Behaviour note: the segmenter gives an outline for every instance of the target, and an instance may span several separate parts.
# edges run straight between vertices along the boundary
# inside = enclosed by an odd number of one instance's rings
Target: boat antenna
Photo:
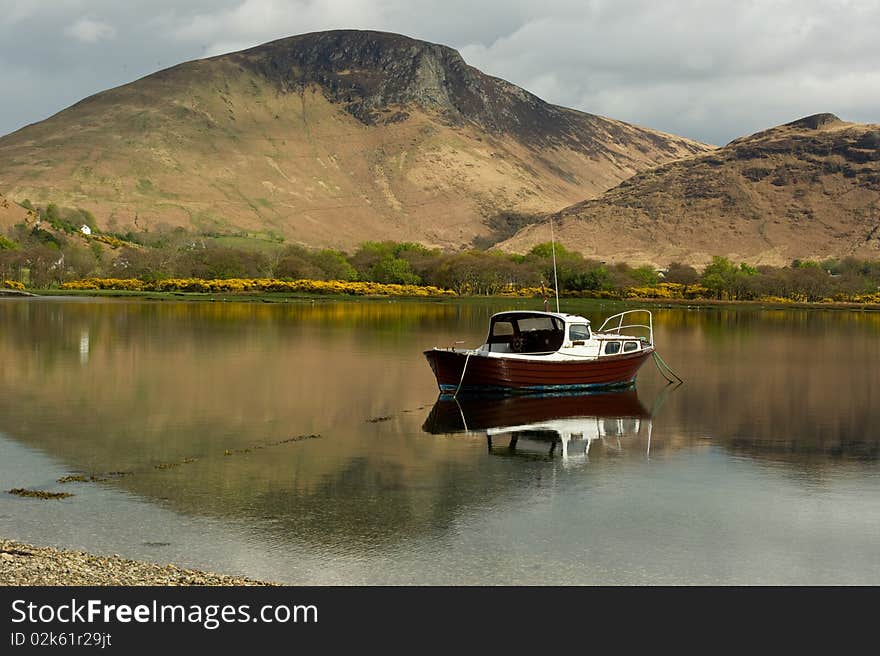
[[[559,303],[558,283],[557,274],[557,269],[555,249],[555,240],[553,226],[553,219],[551,214],[550,219],[551,241],[551,246],[553,265],[554,281],[554,285],[556,300],[556,308],[558,314],[560,312]]]

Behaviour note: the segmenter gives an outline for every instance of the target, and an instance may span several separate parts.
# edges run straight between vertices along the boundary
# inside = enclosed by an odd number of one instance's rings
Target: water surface
[[[206,568],[296,584],[463,583],[539,584],[880,583],[880,412],[877,408],[880,316],[874,313],[754,309],[660,309],[655,314],[658,350],[687,383],[671,392],[650,363],[643,368],[636,390],[615,395],[437,405],[436,385],[420,351],[459,340],[478,344],[492,312],[532,301],[402,302],[372,301],[289,304],[150,302],[110,299],[9,299],[0,301],[0,486],[75,492],[69,500],[49,502],[0,494],[0,534],[23,540]],[[584,302],[568,306],[597,322],[620,306]],[[75,473],[105,480],[60,484],[56,479]]]

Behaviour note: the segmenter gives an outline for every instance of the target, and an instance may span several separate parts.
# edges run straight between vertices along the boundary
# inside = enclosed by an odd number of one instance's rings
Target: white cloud
[[[81,18],[65,29],[65,33],[84,43],[92,44],[102,41],[113,39],[116,35],[116,29],[111,25],[104,22],[94,20],[87,18]]]
[[[345,28],[358,28],[382,23],[382,2],[374,0],[345,0],[333,2],[324,2],[312,0],[242,0],[230,6],[220,9],[197,13],[176,22],[171,28],[171,35],[181,42],[194,41],[205,44],[205,50],[214,54],[222,52],[221,47],[228,43],[255,45],[271,40],[312,31]]]

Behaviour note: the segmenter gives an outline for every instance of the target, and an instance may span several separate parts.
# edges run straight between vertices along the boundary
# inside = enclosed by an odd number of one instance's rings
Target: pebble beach
[[[159,564],[130,560],[117,556],[99,556],[85,552],[63,550],[50,547],[40,547],[12,540],[0,539],[0,586],[262,586],[275,584],[241,577],[224,575],[184,568],[171,564]]]

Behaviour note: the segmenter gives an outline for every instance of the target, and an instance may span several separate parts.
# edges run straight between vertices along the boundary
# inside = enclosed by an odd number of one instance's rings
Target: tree
[[[60,212],[58,206],[54,203],[49,203],[45,209],[42,217],[54,227],[58,226],[60,224],[61,220]]]
[[[322,279],[322,273],[320,268],[311,260],[309,251],[304,247],[296,245],[286,247],[282,253],[275,268],[275,275],[280,278],[289,279]]]
[[[251,251],[218,246],[213,246],[204,248],[196,247],[182,250],[174,263],[174,274],[180,277],[191,277],[207,279],[256,278],[265,267],[265,259],[262,254]]]
[[[481,252],[477,251],[470,251],[463,253],[449,254],[441,258],[431,275],[431,282],[437,286],[453,290],[459,294],[477,294],[482,293],[481,289],[480,272],[483,267],[479,261]]]
[[[382,242],[364,242],[348,261],[357,271],[358,279],[384,283],[413,284],[419,284],[421,278],[413,271],[409,261],[404,257],[410,254],[422,255],[431,252],[420,244],[386,241]]]
[[[555,244],[556,264],[556,275],[561,289],[578,290],[589,290],[604,289],[610,286],[611,274],[606,266],[594,260],[585,259],[580,253],[569,250],[562,244]],[[535,246],[525,257],[523,262],[537,267],[540,279],[552,283],[554,277],[553,256],[554,246],[550,241]]]
[[[628,265],[624,263],[616,263],[608,268],[610,286],[617,289],[622,289],[628,287],[638,286],[640,282],[634,274],[634,270]]]
[[[384,257],[372,266],[370,273],[370,280],[377,282],[384,283],[407,284],[419,284],[421,281],[418,275],[412,272],[409,262],[401,258],[395,257]]]
[[[358,276],[357,272],[354,268],[348,261],[343,253],[330,249],[323,249],[313,254],[312,259],[316,266],[321,270],[323,278],[329,280],[338,280],[349,281],[356,280]]]
[[[701,284],[715,294],[716,298],[721,299],[727,296],[731,296],[733,293],[737,268],[728,258],[720,256],[715,256],[710,264],[706,266],[701,277]]]
[[[792,291],[800,297],[800,299],[809,302],[814,302],[822,300],[831,294],[831,279],[829,275],[817,265],[813,266],[803,266],[791,270],[792,285]]]
[[[584,271],[576,273],[574,276],[566,279],[566,287],[578,291],[585,290],[596,291],[610,289],[611,285],[610,276],[608,270],[605,266],[599,265]]]
[[[136,278],[146,281],[154,281],[167,278],[171,275],[172,269],[171,263],[177,254],[175,251],[146,248],[136,248],[122,247],[110,265],[112,277],[125,278]]]
[[[74,244],[70,244],[63,248],[64,264],[60,275],[65,279],[81,279],[94,275],[96,272],[98,261],[93,250],[85,246]]]
[[[648,265],[644,265],[634,269],[632,269],[632,275],[640,284],[649,286],[658,284],[660,280],[658,271],[652,266]]]
[[[21,271],[24,261],[21,249],[0,249],[0,280],[7,279],[21,281]]]
[[[48,288],[54,284],[62,281],[64,276],[64,256],[59,249],[44,244],[40,244],[21,250],[21,270],[27,270],[28,286],[36,288]]]
[[[667,282],[681,284],[686,287],[695,284],[699,281],[700,275],[694,267],[677,262],[673,262],[668,265],[663,279]]]

